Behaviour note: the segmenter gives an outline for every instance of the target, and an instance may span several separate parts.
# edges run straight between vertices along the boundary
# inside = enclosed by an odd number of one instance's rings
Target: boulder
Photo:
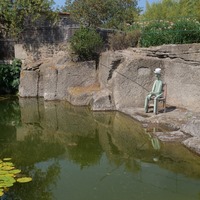
[[[161,141],[165,142],[169,142],[173,141],[172,142],[176,141],[179,142],[184,140],[188,138],[188,136],[184,134],[184,133],[179,130],[178,131],[166,132],[156,132],[155,134]]]
[[[74,105],[89,105],[92,100],[94,94],[100,90],[98,89],[100,89],[98,84],[94,84],[92,85],[91,85],[83,87],[74,87],[68,88],[68,98],[70,103]]]
[[[20,78],[19,95],[19,96],[24,97],[37,97],[38,95],[38,89],[39,71],[31,71],[23,70],[22,72],[21,70]]]
[[[44,73],[43,81],[44,83],[44,99],[47,100],[56,100],[57,98],[57,86],[58,74],[58,70],[53,66],[48,68],[47,68]]]
[[[86,87],[96,83],[97,81],[96,65],[94,61],[89,61],[91,62],[81,62],[77,63],[69,62],[63,67],[58,68],[57,90],[57,99],[63,100],[64,99],[70,101],[71,95],[71,94],[67,93],[70,91],[69,88],[78,87]]]
[[[193,138],[188,138],[188,139],[182,142],[182,144],[186,145],[185,146],[198,154],[200,154],[200,138],[198,137],[191,137]]]
[[[191,135],[191,136],[198,137],[200,138],[200,120],[199,118],[195,119],[196,118],[189,120],[188,119],[187,123],[182,125],[181,127],[181,131],[185,132]]]
[[[111,91],[107,90],[109,89],[106,89],[102,90],[94,94],[90,105],[91,105],[91,110],[97,111],[100,110],[115,110],[115,106],[113,100]]]

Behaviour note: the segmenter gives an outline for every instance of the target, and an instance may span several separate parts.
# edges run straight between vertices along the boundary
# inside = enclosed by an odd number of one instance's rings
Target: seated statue
[[[160,68],[156,68],[154,71],[154,72],[156,76],[157,80],[156,79],[153,85],[152,90],[146,97],[145,102],[145,111],[147,114],[148,110],[148,106],[150,99],[154,99],[154,111],[153,111],[156,115],[157,111],[157,107],[158,99],[160,96],[161,98],[163,94],[162,91],[162,86],[163,84],[161,80],[160,81],[161,74],[161,70]]]

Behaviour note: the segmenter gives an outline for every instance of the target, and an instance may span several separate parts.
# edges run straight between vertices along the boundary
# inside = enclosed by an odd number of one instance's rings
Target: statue
[[[154,71],[155,75],[157,79],[157,81],[156,79],[153,85],[152,90],[146,97],[145,102],[145,111],[147,114],[148,110],[148,105],[150,100],[153,99],[154,99],[154,108],[153,112],[156,114],[157,114],[157,110],[158,100],[159,97],[162,97],[163,94],[162,89],[163,83],[160,79],[161,75],[161,70],[160,68],[156,68]]]

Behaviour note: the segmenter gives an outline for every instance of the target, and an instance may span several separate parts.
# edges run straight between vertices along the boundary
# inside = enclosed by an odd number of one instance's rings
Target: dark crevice
[[[113,72],[117,69],[121,62],[121,59],[113,61],[111,65],[111,69],[109,71],[109,75],[107,81],[108,81],[112,78]]]

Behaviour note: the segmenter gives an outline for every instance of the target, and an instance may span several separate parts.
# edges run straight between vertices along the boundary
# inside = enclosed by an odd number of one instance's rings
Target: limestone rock
[[[189,120],[186,124],[182,125],[181,128],[182,131],[187,133],[191,135],[192,136],[196,137],[200,137],[200,120],[198,117],[197,119],[193,119]]]
[[[22,97],[37,97],[38,95],[38,86],[39,72],[37,71],[29,71],[23,70],[22,72],[21,70],[20,78],[19,95]]]
[[[97,82],[97,78],[95,62],[93,61],[89,61],[91,62],[70,63],[69,61],[65,67],[59,68],[58,69],[57,89],[57,99],[64,99],[70,101],[70,96],[68,92],[69,90],[69,88],[78,87],[86,87],[91,85]]]
[[[100,90],[98,89],[100,89],[98,84],[91,84],[93,85],[82,87],[72,87],[68,89],[68,98],[70,103],[74,105],[89,105],[92,100],[94,94]]]
[[[28,65],[24,67],[24,70],[28,70],[33,71],[40,69],[39,68],[43,63],[43,61],[39,61]]]
[[[180,131],[165,132],[156,132],[155,135],[162,141],[167,142],[174,141],[172,142],[176,141],[180,141],[178,142],[185,140],[187,137],[188,139],[188,136],[184,134],[184,133],[179,130]]]
[[[109,90],[105,89],[103,90],[102,90],[98,92],[93,95],[93,99],[91,103],[91,109],[95,111],[100,110],[115,110],[115,106],[113,101],[112,94]]]
[[[53,100],[57,99],[57,86],[58,72],[56,68],[52,66],[53,67],[50,67],[45,70],[44,77],[43,76],[44,80],[44,99],[47,100]]]
[[[191,138],[190,138],[182,142],[186,147],[199,154],[200,154],[200,144],[199,146],[200,142],[200,138],[198,137],[193,137]]]

